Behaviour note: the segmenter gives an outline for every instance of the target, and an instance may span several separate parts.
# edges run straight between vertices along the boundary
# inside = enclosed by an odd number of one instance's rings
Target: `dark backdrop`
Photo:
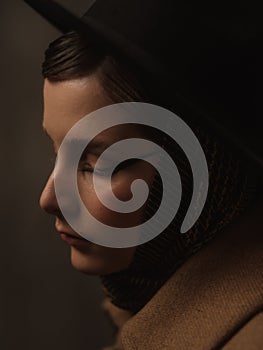
[[[0,5],[0,35],[1,119],[0,138],[1,146],[1,238],[0,271],[1,275],[0,298],[0,350],[57,350],[100,349],[111,340],[111,330],[100,306],[103,297],[98,277],[91,277],[83,275],[72,268],[69,259],[69,249],[65,243],[61,241],[54,229],[54,220],[43,213],[38,205],[38,197],[51,169],[50,157],[52,153],[51,145],[41,131],[42,113],[42,89],[41,66],[44,51],[50,41],[60,34],[25,4],[22,0],[1,0]],[[61,1],[80,15],[89,1],[74,1]]]

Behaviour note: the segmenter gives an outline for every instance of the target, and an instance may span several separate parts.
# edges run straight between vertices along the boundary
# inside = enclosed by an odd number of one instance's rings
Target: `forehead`
[[[43,125],[44,127],[52,138],[58,140],[64,137],[66,133],[70,130],[75,123],[87,114],[106,105],[107,103],[106,99],[98,82],[95,78],[90,77],[88,78],[54,83],[47,80],[44,81],[44,87],[43,92],[44,96],[44,106]]]
[[[107,98],[98,80],[94,75],[87,78],[54,83],[47,80],[44,81],[44,107],[43,126],[53,141],[56,147],[60,147],[59,146],[67,133],[74,125],[78,121],[88,114],[96,110],[113,103]],[[136,137],[143,136],[143,128],[135,125],[120,125],[104,131],[98,136],[99,141],[104,141],[107,143],[113,143],[121,138]]]

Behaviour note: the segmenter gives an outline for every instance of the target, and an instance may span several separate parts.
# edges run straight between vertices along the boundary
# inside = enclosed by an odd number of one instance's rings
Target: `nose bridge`
[[[41,194],[39,202],[41,208],[51,214],[55,214],[59,209],[55,191],[54,182],[54,172],[53,170],[49,177]]]

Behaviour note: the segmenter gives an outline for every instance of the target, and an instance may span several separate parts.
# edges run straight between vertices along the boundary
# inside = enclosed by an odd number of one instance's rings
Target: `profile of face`
[[[45,131],[53,142],[55,154],[69,130],[82,118],[92,112],[102,107],[112,104],[106,95],[97,78],[92,75],[84,78],[59,82],[51,82],[45,78],[44,85],[44,109],[43,126]],[[133,258],[136,247],[122,248],[112,248],[101,246],[86,240],[73,230],[64,218],[60,210],[56,196],[54,184],[54,172],[52,172],[45,186],[40,198],[40,206],[47,212],[55,216],[55,226],[61,237],[70,247],[72,264],[77,270],[89,274],[104,275],[123,270],[129,266]],[[101,203],[95,192],[92,179],[93,175],[92,170],[95,166],[96,161],[104,149],[102,144],[110,145],[122,139],[133,137],[145,137],[145,132],[142,127],[129,125],[119,125],[104,131],[98,135],[102,149],[94,148],[84,152],[79,163],[78,176],[78,187],[80,196],[88,211],[99,221],[113,227],[129,227],[138,225],[143,222],[145,205],[131,213],[119,213],[112,211]],[[131,197],[130,185],[136,179],[143,179],[150,186],[154,177],[154,168],[147,162],[141,160],[131,162],[117,170],[112,177],[112,190],[116,197],[123,201],[128,201]],[[96,231],[91,233],[96,235]]]

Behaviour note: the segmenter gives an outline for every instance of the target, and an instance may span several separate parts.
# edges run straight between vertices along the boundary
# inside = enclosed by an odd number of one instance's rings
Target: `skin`
[[[68,131],[82,118],[91,112],[112,103],[107,97],[95,76],[56,83],[44,80],[44,106],[43,127],[53,143],[56,154],[61,143]],[[81,245],[69,244],[70,248],[71,263],[78,270],[85,273],[95,275],[104,275],[123,270],[129,266],[133,258],[136,247],[124,248],[112,248],[100,246],[85,240]],[[91,167],[93,168],[99,155],[98,150],[89,150],[79,164],[78,179],[78,186],[81,199],[90,213],[100,221],[114,227],[128,227],[137,225],[143,221],[144,206],[131,213],[116,213],[103,206],[97,197],[93,187]],[[112,178],[112,190],[119,199],[124,201],[131,198],[130,185],[134,179],[144,179],[150,185],[154,176],[154,169],[150,164],[144,161],[140,161],[118,171]],[[55,226],[58,232],[62,234],[62,239],[71,235],[80,237],[68,224],[61,214],[57,201],[54,188],[54,176],[52,172],[43,190],[40,200],[40,206],[48,213],[55,216]],[[134,137],[145,137],[142,127],[124,125],[115,127],[101,133],[98,137],[100,141],[111,144],[123,138]]]

